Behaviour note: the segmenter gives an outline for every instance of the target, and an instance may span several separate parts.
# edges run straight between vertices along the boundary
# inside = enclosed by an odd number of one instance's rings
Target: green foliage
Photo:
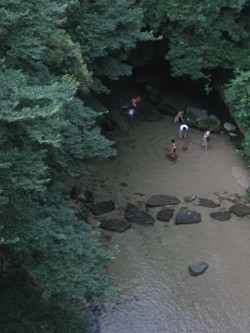
[[[170,62],[174,76],[189,75],[194,79],[204,78],[210,70],[219,67],[230,69],[234,69],[237,67],[244,69],[249,67],[249,21],[243,10],[249,5],[247,0],[230,1],[226,0],[200,1],[193,0],[186,2],[179,0],[172,0],[168,1],[162,0],[155,1],[147,0],[139,0],[139,6],[145,10],[145,25],[149,31],[152,30],[156,36],[162,35],[169,43],[169,49],[165,56]]]
[[[79,43],[84,60],[87,64],[88,68],[93,74],[93,84],[90,88],[97,93],[108,92],[107,88],[103,82],[103,79],[117,80],[121,75],[131,75],[131,67],[127,61],[130,51],[136,47],[137,43],[151,38],[149,34],[141,32],[141,28],[143,15],[142,10],[132,5],[134,1],[115,0],[110,5],[110,0],[88,1],[81,1],[77,0],[67,8],[67,21],[65,25],[66,30],[73,40]]]
[[[31,72],[34,70],[46,70],[42,63],[45,53],[46,48],[44,44],[44,40],[49,34],[53,33],[56,24],[60,23],[60,16],[64,10],[63,3],[45,0],[38,1],[34,0],[2,0],[0,6],[0,16],[1,20],[0,35],[0,55],[6,59],[6,63],[12,67],[19,68],[25,68],[26,72]]]
[[[204,87],[205,92],[208,96],[212,90],[213,90],[212,85],[211,75],[208,75],[207,78],[207,82]]]
[[[63,125],[60,130],[61,136],[60,147],[52,147],[50,151],[51,156],[51,160],[56,167],[57,170],[63,171],[67,171],[68,174],[72,176],[77,176],[84,175],[91,170],[91,164],[89,161],[108,158],[108,157],[115,156],[115,151],[112,147],[113,143],[101,136],[100,129],[96,124],[97,113],[90,108],[84,106],[79,99],[75,99],[72,101],[65,104],[64,108],[63,117],[61,120]],[[86,163],[82,163],[83,159]]]
[[[56,312],[63,314],[57,304],[64,304],[73,297],[102,296],[110,290],[111,281],[102,265],[111,262],[114,257],[114,251],[104,249],[94,228],[77,219],[75,211],[67,205],[63,199],[59,180],[62,174],[80,176],[88,173],[94,160],[109,158],[115,155],[113,144],[101,135],[96,119],[106,111],[97,100],[97,96],[89,95],[99,81],[101,92],[104,78],[115,79],[121,75],[130,73],[130,68],[126,62],[130,49],[136,46],[137,40],[145,38],[140,33],[140,11],[130,8],[131,3],[116,1],[112,9],[105,0],[94,5],[98,12],[90,9],[91,3],[79,1],[81,8],[80,12],[75,8],[77,1],[60,0],[56,1],[2,0],[0,6],[0,142],[0,181],[0,257],[9,261],[15,267],[15,271],[23,270],[41,292],[42,296],[49,302],[54,301]],[[77,320],[73,318],[67,330],[62,327],[60,331],[49,320],[49,324],[44,324],[42,319],[23,311],[23,331],[38,332],[43,328],[50,332],[78,331]],[[17,322],[1,322],[6,332],[17,331],[14,323],[20,323],[21,317],[17,317]],[[105,41],[98,47],[98,42],[102,40],[102,28],[96,14],[100,13],[106,25],[104,31]],[[129,25],[135,17],[139,18],[135,25]],[[10,256],[6,257],[4,249],[7,245]],[[20,290],[19,297],[25,297],[26,292]],[[79,25],[78,29],[72,29],[74,22]],[[113,8],[117,9],[117,18],[113,12]],[[121,15],[120,5],[126,15]],[[92,15],[95,21],[87,19]],[[85,21],[91,25],[82,25]],[[93,35],[87,35],[91,29]],[[78,22],[78,14],[82,15]]]
[[[230,81],[225,87],[225,91],[226,101],[231,105],[232,105],[235,112],[234,114],[239,123],[242,128],[248,128],[250,124],[250,111],[249,113],[250,107],[250,71],[236,71],[235,78]]]
[[[70,74],[78,83],[77,87],[79,92],[85,95],[89,94],[89,88],[93,83],[92,72],[88,71],[87,65],[84,60],[83,54],[81,52],[81,48],[78,42],[74,42],[69,35],[63,29],[59,29],[45,41],[48,48],[46,59],[47,64],[51,71],[57,75],[61,75]]]
[[[246,198],[249,202],[250,200],[250,188],[248,188],[246,192]]]
[[[105,274],[102,268],[102,264],[109,262],[114,258],[114,251],[104,251],[97,239],[97,234],[94,229],[82,221],[79,221],[76,216],[76,212],[67,206],[63,201],[59,192],[55,188],[51,188],[45,192],[37,193],[28,193],[24,196],[17,194],[14,199],[18,202],[10,212],[5,217],[4,227],[6,227],[5,233],[6,237],[19,237],[21,240],[12,246],[13,259],[15,257],[16,264],[26,270],[35,283],[40,286],[42,293],[45,298],[51,297],[55,300],[62,302],[73,297],[77,297],[87,295],[94,295],[99,296],[104,294],[108,289],[110,285],[109,277]],[[11,229],[7,228],[11,222]],[[32,205],[37,205],[35,210]],[[15,223],[12,222],[15,217]]]
[[[245,135],[243,143],[244,152],[244,156],[246,159],[249,165],[250,165],[250,130],[248,129],[245,134]]]
[[[226,100],[233,108],[233,112],[236,119],[240,127],[243,131],[245,136],[244,137],[243,148],[244,146],[244,156],[250,164],[250,133],[249,129],[250,125],[250,87],[250,71],[239,71],[239,70],[235,72],[235,76],[225,87],[225,92]],[[249,190],[248,193],[249,196]]]
[[[199,121],[197,126],[200,130],[204,130],[208,129],[212,132],[218,132],[220,129],[220,124],[216,118],[212,116],[209,116],[203,119],[204,120]]]

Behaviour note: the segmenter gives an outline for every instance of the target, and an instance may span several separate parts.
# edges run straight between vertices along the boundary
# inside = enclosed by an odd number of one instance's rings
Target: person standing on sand
[[[207,150],[209,141],[210,141],[211,137],[210,138],[211,133],[209,129],[207,129],[203,136],[202,145],[204,150]]]
[[[175,157],[176,156],[177,148],[175,141],[175,139],[171,139],[172,144],[171,153],[171,157]]]
[[[180,111],[180,113],[179,111],[175,117],[174,122],[174,123],[178,123],[176,122],[183,123],[184,121],[184,111]]]
[[[180,127],[179,132],[179,138],[181,139],[185,139],[186,137],[187,132],[189,128],[186,124],[182,124]]]

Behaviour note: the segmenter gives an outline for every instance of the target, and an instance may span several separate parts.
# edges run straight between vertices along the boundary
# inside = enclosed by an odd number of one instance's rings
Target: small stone
[[[191,265],[189,265],[189,271],[191,276],[197,276],[202,274],[207,270],[208,266],[208,264],[207,263],[203,261],[198,261],[200,262],[197,262]]]

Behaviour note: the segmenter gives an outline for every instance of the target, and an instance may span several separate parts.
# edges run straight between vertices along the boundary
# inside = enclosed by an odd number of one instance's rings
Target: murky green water
[[[201,145],[201,132],[191,128],[188,134],[189,146],[188,152],[182,150],[183,142],[178,139],[178,126],[173,123],[173,119],[166,117],[161,122],[149,122],[133,125],[128,137],[120,140],[117,159],[103,163],[98,171],[91,175],[87,184],[101,198],[114,198],[116,211],[101,217],[123,217],[126,204],[130,202],[137,205],[155,217],[160,208],[145,209],[145,201],[155,194],[176,195],[182,201],[175,209],[174,216],[169,223],[156,221],[154,225],[147,227],[135,225],[124,233],[104,232],[111,237],[109,241],[110,246],[117,244],[120,250],[116,260],[110,267],[109,271],[115,283],[120,289],[120,293],[106,301],[105,310],[100,319],[102,333],[248,333],[250,325],[250,221],[249,217],[239,218],[232,214],[231,219],[225,222],[217,221],[210,217],[211,212],[227,210],[233,204],[230,200],[236,196],[244,196],[245,188],[249,185],[248,170],[240,155],[236,153],[227,136],[221,133],[213,136],[207,152],[203,151]],[[174,218],[178,210],[184,206],[201,213],[202,223],[193,225],[175,225]],[[184,202],[184,197],[190,195],[217,200],[221,200],[221,207],[214,209],[196,206]],[[205,260],[209,266],[207,271],[199,277],[190,277],[187,266],[199,260]],[[172,137],[176,137],[178,157],[176,163],[167,159]]]

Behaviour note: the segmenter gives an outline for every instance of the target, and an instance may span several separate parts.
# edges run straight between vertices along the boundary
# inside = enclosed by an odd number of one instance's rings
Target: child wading
[[[210,143],[211,136],[210,138],[211,133],[210,130],[206,130],[205,134],[204,132],[202,143],[204,150],[207,150],[208,146],[209,141]]]
[[[176,156],[177,148],[175,141],[175,139],[171,139],[172,144],[171,153],[171,157],[175,157]]]

